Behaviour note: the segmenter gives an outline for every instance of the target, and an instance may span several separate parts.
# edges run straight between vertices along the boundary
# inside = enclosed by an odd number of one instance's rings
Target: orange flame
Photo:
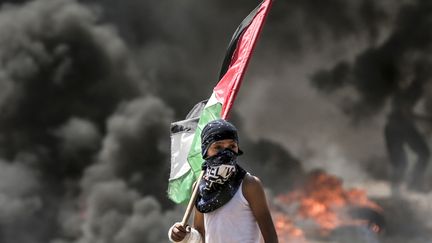
[[[377,212],[382,212],[381,207],[367,198],[365,190],[356,189],[344,190],[342,186],[342,182],[339,178],[327,174],[321,171],[318,171],[310,174],[303,186],[289,193],[277,196],[275,204],[279,208],[272,211],[275,219],[275,224],[278,235],[282,242],[289,242],[295,239],[295,242],[306,242],[305,235],[312,234],[312,235],[327,236],[333,230],[338,227],[352,225],[367,225],[369,222],[363,219],[354,219],[348,212],[349,209],[355,207],[369,208]],[[305,222],[309,222],[309,227],[296,227],[297,222]],[[380,232],[379,226],[375,224],[371,224],[370,229],[375,232]],[[311,221],[314,227],[310,227]]]
[[[306,242],[304,235],[304,233],[300,228],[296,227],[292,221],[285,215],[283,213],[275,212],[273,216],[275,220],[275,225],[278,236],[280,242],[292,242],[301,243]]]

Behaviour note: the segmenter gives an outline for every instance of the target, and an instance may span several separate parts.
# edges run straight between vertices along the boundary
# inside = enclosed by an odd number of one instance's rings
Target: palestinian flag
[[[234,101],[258,38],[271,6],[272,0],[264,0],[245,18],[235,32],[231,41],[228,47],[227,53],[221,69],[220,80],[208,101],[203,101],[197,104],[189,113],[185,120],[172,123],[171,128],[171,169],[169,182],[168,197],[176,203],[184,203],[188,201],[191,195],[192,185],[197,179],[201,171],[201,166],[203,162],[201,155],[201,140],[200,135],[203,128],[210,121],[221,118],[226,119],[232,106]]]

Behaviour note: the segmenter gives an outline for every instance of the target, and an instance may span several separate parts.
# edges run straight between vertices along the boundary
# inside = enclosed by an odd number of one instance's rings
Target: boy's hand
[[[190,227],[188,226],[184,226],[180,223],[175,223],[172,228],[171,226],[170,235],[170,239],[175,242],[179,242],[183,240],[185,237],[190,231]]]

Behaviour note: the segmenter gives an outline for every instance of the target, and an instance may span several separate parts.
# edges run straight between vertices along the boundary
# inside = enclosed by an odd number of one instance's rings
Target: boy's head
[[[239,155],[243,153],[238,146],[238,136],[236,127],[232,124],[222,119],[218,119],[210,122],[204,127],[201,134],[202,152],[202,157],[205,159],[212,156],[216,155],[220,151],[227,149],[231,150]]]

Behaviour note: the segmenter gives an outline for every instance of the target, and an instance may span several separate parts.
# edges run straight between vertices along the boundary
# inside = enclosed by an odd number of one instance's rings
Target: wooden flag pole
[[[194,206],[194,203],[196,199],[198,190],[198,184],[202,177],[203,177],[205,170],[202,170],[199,176],[193,189],[193,191],[190,199],[186,210],[182,220],[181,223],[182,226],[186,227],[188,221]]]

